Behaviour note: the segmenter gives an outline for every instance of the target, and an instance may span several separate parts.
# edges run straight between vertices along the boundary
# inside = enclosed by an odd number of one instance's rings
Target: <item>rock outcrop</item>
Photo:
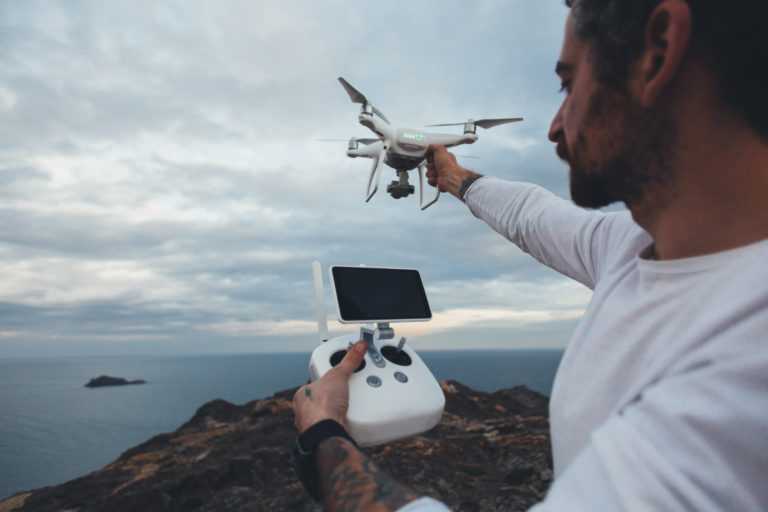
[[[133,380],[127,380],[127,379],[103,375],[92,379],[83,387],[95,388],[100,387],[134,385],[146,384],[146,381],[141,379]]]
[[[0,512],[21,511],[215,511],[319,511],[320,507],[311,501],[294,475],[290,453],[295,437],[291,401],[294,390],[287,390],[265,399],[238,406],[222,400],[214,400],[203,405],[190,420],[173,433],[161,434],[127,451],[111,464],[80,478],[59,485],[17,494],[0,502]],[[552,478],[546,397],[522,387],[490,393],[474,391],[455,381],[444,381],[442,385],[446,395],[446,409],[440,424],[425,434],[387,445],[365,450],[379,466],[420,493],[441,499],[455,511],[512,511],[525,510],[543,497]]]

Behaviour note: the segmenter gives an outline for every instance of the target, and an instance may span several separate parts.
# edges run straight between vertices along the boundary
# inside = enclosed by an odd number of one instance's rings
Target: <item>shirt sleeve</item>
[[[628,238],[644,233],[632,220],[628,212],[607,213],[582,209],[536,185],[518,182],[511,182],[489,177],[483,177],[472,184],[465,196],[465,202],[474,215],[487,223],[496,231],[544,264],[594,290],[600,276],[610,264],[609,258],[634,257],[638,252],[617,250],[627,245]],[[649,243],[647,238],[640,243]]]
[[[444,504],[431,498],[424,497],[409,503],[395,512],[452,512]]]
[[[764,483],[768,470],[768,356],[763,345],[762,353],[742,354],[728,362],[716,361],[704,362],[687,372],[659,382],[593,433],[590,442],[552,486],[545,501],[533,508],[531,512],[589,511],[600,510],[636,511],[686,510],[703,512],[729,510],[758,511],[768,508],[768,488]]]

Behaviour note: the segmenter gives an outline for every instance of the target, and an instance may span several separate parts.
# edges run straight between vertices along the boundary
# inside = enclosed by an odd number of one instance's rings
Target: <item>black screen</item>
[[[431,313],[422,282],[417,270],[386,269],[359,267],[333,267],[332,271],[341,319],[345,321],[365,321],[427,319],[431,318]]]

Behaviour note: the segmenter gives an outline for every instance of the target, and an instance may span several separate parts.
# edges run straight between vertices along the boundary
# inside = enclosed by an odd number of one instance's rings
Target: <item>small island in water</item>
[[[141,379],[133,380],[127,380],[127,379],[103,375],[92,379],[84,386],[90,388],[114,386],[135,385],[144,384],[147,382]]]

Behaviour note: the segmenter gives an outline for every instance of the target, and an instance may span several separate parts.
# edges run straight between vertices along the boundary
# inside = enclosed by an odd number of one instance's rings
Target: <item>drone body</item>
[[[478,140],[476,127],[489,128],[502,124],[521,121],[521,118],[486,119],[475,121],[471,119],[464,123],[453,123],[431,126],[464,126],[464,134],[432,133],[414,129],[393,127],[384,114],[371,104],[364,95],[354,88],[344,79],[339,77],[340,82],[349,95],[352,102],[361,104],[361,110],[358,119],[361,124],[376,134],[377,138],[362,139],[350,138],[347,155],[353,158],[361,157],[374,159],[368,183],[366,201],[370,201],[378,190],[381,172],[385,164],[397,172],[398,180],[388,184],[387,191],[393,197],[398,199],[414,193],[414,187],[408,183],[408,172],[417,168],[420,182],[420,206],[423,211],[439,200],[439,189],[431,202],[424,204],[424,177],[426,155],[430,145],[439,145],[451,147],[463,144],[472,144]]]

